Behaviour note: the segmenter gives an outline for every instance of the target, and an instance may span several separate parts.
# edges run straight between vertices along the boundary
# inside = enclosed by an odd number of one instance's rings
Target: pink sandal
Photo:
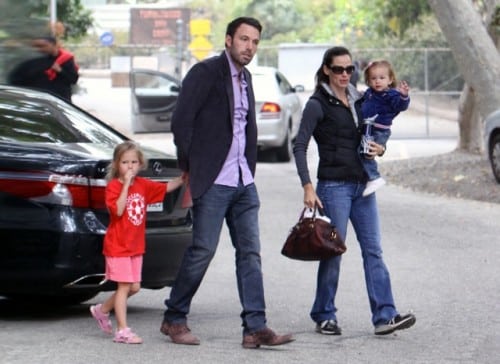
[[[113,330],[112,329],[112,324],[109,318],[109,313],[106,314],[102,312],[101,308],[102,304],[100,304],[96,305],[90,306],[90,312],[97,322],[101,330],[105,332],[105,333],[112,334]]]
[[[136,344],[140,344],[143,342],[141,338],[131,331],[131,329],[127,327],[121,330],[117,331],[113,340],[113,341],[117,343]]]

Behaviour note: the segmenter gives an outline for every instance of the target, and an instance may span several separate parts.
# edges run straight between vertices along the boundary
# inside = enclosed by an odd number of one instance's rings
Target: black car
[[[114,289],[113,283],[104,281],[104,259],[102,253],[102,243],[109,217],[104,201],[105,175],[115,146],[128,138],[79,108],[46,93],[8,86],[0,86],[0,296],[13,297],[41,297],[58,302],[76,303],[87,300],[101,291]],[[146,252],[144,259],[142,287],[153,289],[162,288],[172,283],[178,270],[185,248],[191,240],[192,228],[190,209],[182,203],[185,187],[166,195],[164,202],[148,206],[146,233]],[[143,146],[149,167],[140,175],[159,181],[166,181],[180,174],[175,157]]]
[[[492,113],[485,119],[484,124],[484,134],[485,147],[490,163],[493,174],[497,182],[500,183],[500,108]]]

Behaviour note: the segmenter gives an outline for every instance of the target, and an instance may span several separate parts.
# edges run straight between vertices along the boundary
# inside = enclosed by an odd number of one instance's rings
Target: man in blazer
[[[263,345],[275,346],[293,341],[292,335],[278,335],[266,325],[265,304],[261,265],[258,214],[260,203],[254,181],[257,153],[257,130],[255,116],[255,103],[250,74],[245,67],[256,53],[262,27],[256,19],[241,16],[228,24],[225,39],[225,51],[220,55],[201,62],[193,66],[184,79],[172,119],[172,130],[177,150],[179,164],[190,187],[193,200],[193,241],[186,251],[177,278],[165,303],[167,307],[160,330],[176,344],[197,345],[201,342],[190,331],[187,325],[187,318],[192,300],[216,251],[224,219],[229,229],[233,245],[236,251],[236,272],[240,301],[242,306],[243,348],[257,348]]]

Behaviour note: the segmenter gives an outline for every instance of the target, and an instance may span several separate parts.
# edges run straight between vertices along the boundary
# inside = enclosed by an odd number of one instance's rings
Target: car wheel
[[[500,133],[497,133],[497,134],[493,136],[491,142],[489,152],[489,158],[493,174],[498,183],[500,183]]]
[[[287,133],[285,137],[285,139],[282,145],[276,149],[276,157],[278,162],[289,162],[293,153],[293,149],[292,142],[290,135],[290,129],[287,129]]]

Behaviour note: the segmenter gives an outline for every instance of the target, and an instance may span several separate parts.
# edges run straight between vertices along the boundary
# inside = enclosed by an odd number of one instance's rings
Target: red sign
[[[188,29],[190,18],[190,9],[184,8],[130,8],[130,43],[135,44],[172,45],[176,44],[178,30],[177,19],[182,20],[182,31],[184,43],[188,38]]]

